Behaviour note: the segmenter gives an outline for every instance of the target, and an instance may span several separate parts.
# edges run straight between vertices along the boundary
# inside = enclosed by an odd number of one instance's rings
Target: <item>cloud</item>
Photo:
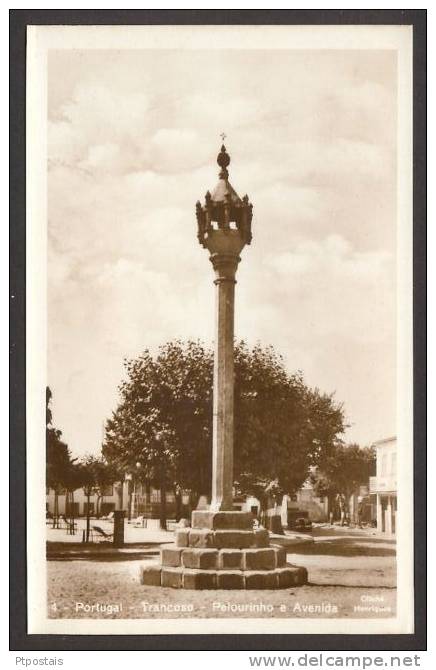
[[[388,341],[392,338],[395,309],[394,267],[391,255],[386,251],[364,252],[353,250],[349,241],[338,235],[331,235],[321,241],[305,240],[298,243],[293,251],[266,257],[264,263],[271,276],[271,281],[281,287],[281,305],[292,304],[298,306],[299,318],[293,333],[302,341],[308,341],[307,324],[316,322],[316,337],[321,340],[326,336],[344,336],[357,343]]]
[[[123,374],[122,359],[177,336],[214,338],[213,273],[206,254],[196,241],[195,204],[217,181],[216,157],[224,130],[231,156],[230,178],[239,195],[248,192],[254,205],[253,245],[245,249],[238,273],[236,324],[238,337],[272,343],[287,357],[290,369],[303,368],[309,381],[327,390],[335,389],[356,421],[358,438],[366,439],[375,424],[381,432],[392,423],[395,309],[395,70],[393,57],[385,53],[206,51],[201,53],[145,50],[128,52],[56,52],[49,61],[48,194],[49,224],[48,236],[49,376],[54,392],[56,418],[76,453],[99,448],[101,424],[117,401],[116,388]],[[378,386],[377,407],[361,395],[370,371]],[[383,405],[387,418],[371,424],[368,417]]]

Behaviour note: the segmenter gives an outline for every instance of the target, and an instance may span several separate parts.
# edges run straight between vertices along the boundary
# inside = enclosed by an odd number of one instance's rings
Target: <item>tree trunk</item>
[[[196,491],[190,490],[189,495],[189,504],[188,502],[189,508],[189,518],[191,518],[192,511],[196,509],[200,496],[200,494]]]
[[[267,501],[265,496],[263,495],[259,495],[259,513],[258,515],[260,524],[266,528],[268,527],[267,516]]]
[[[165,474],[161,472],[160,485],[160,528],[163,530],[167,530],[167,523],[166,500],[166,489]]]
[[[56,528],[57,527],[58,513],[58,492],[56,488],[54,491],[55,496],[54,499],[53,522],[52,528]]]
[[[87,493],[87,505],[86,526],[86,540],[87,544],[89,542],[90,532],[90,495],[91,494]]]
[[[72,490],[71,493],[71,513],[72,531],[73,536],[75,533],[75,519],[74,500],[74,490]]]
[[[97,518],[100,518],[101,512],[101,508],[103,500],[103,496],[101,495],[102,496],[97,496],[96,507],[96,514]]]
[[[266,520],[265,527],[273,533],[278,534],[284,534],[283,527],[281,521],[281,517],[278,511],[278,501],[277,497],[273,496],[267,496],[267,510],[271,509],[272,513],[268,515],[268,512],[266,512]]]
[[[275,496],[274,515],[273,520],[271,526],[271,531],[278,534],[284,535],[284,531],[282,521],[282,516],[281,516],[283,500],[283,494]]]
[[[65,499],[64,516],[66,527],[67,534],[70,534],[69,530],[70,530],[68,522],[69,512],[69,490],[67,489],[65,493]]]
[[[335,497],[330,494],[328,494],[327,498],[328,504],[327,509],[328,521],[332,524],[334,520],[334,498]]]
[[[128,483],[128,521],[132,520],[131,519],[132,513],[132,483],[130,480]]]
[[[179,522],[182,516],[182,495],[180,490],[177,486],[174,492],[175,498],[175,518],[176,522]]]
[[[148,506],[151,502],[151,484],[149,479],[147,478],[145,482],[145,502]]]

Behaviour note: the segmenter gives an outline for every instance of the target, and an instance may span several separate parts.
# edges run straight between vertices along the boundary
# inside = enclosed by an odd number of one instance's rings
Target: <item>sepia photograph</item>
[[[30,633],[67,634],[257,633],[414,634],[413,584],[412,101],[412,30],[410,26],[56,26],[28,26],[27,39],[27,292],[27,488],[28,624]]]

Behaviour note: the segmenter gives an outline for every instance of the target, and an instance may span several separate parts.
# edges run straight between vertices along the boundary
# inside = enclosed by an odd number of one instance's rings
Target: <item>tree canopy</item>
[[[60,488],[68,488],[69,479],[72,462],[70,453],[67,445],[62,439],[62,432],[52,425],[52,413],[51,409],[52,393],[48,386],[46,389],[46,486],[56,491]]]
[[[309,476],[315,492],[319,496],[326,496],[331,499],[339,494],[348,498],[360,485],[368,483],[369,476],[375,474],[376,458],[374,447],[361,447],[354,443],[349,445],[337,444],[333,452],[318,465]]]
[[[158,482],[164,468],[167,482],[201,494],[209,494],[211,484],[213,352],[199,342],[176,340],[161,346],[155,358],[147,350],[137,358],[125,361],[126,379],[120,384],[120,404],[106,424],[103,456],[119,470],[134,472],[138,465],[150,480]],[[248,347],[243,341],[235,345],[234,472],[236,487],[243,493],[271,489],[274,485],[278,491],[292,493],[299,488],[308,476],[311,467],[331,453],[344,429],[342,409],[331,396],[307,387],[300,372],[290,375],[286,370],[283,360],[272,347]]]
[[[105,488],[121,478],[114,465],[110,464],[101,456],[90,455],[86,455],[77,463],[77,487],[82,487],[84,491],[85,495],[91,495],[95,493],[100,499],[104,494]]]

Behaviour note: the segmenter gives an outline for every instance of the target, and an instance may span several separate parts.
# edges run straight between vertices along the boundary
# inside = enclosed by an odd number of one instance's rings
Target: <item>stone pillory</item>
[[[215,274],[216,296],[213,408],[213,438],[212,493],[211,510],[231,511],[233,507],[233,408],[234,386],[234,298],[235,276],[240,257],[239,255],[245,245],[251,243],[252,206],[246,194],[241,200],[229,181],[228,167],[230,163],[230,158],[223,144],[216,160],[220,167],[219,180],[213,192],[206,192],[204,207],[197,201],[196,210],[198,229],[197,236],[201,245],[208,250]]]
[[[208,250],[215,274],[216,296],[216,318],[213,403],[212,496],[209,510],[192,512],[191,527],[178,528],[175,533],[175,543],[161,548],[161,564],[141,567],[140,580],[143,585],[190,589],[263,589],[286,588],[307,583],[306,568],[287,564],[284,548],[270,544],[268,531],[262,528],[254,530],[252,513],[233,510],[233,406],[234,384],[234,298],[235,274],[243,247],[251,242],[252,207],[247,196],[240,198],[229,182],[228,168],[231,160],[223,144],[217,159],[220,168],[219,181],[212,193],[206,192],[204,207],[198,201],[196,207],[199,243]]]

